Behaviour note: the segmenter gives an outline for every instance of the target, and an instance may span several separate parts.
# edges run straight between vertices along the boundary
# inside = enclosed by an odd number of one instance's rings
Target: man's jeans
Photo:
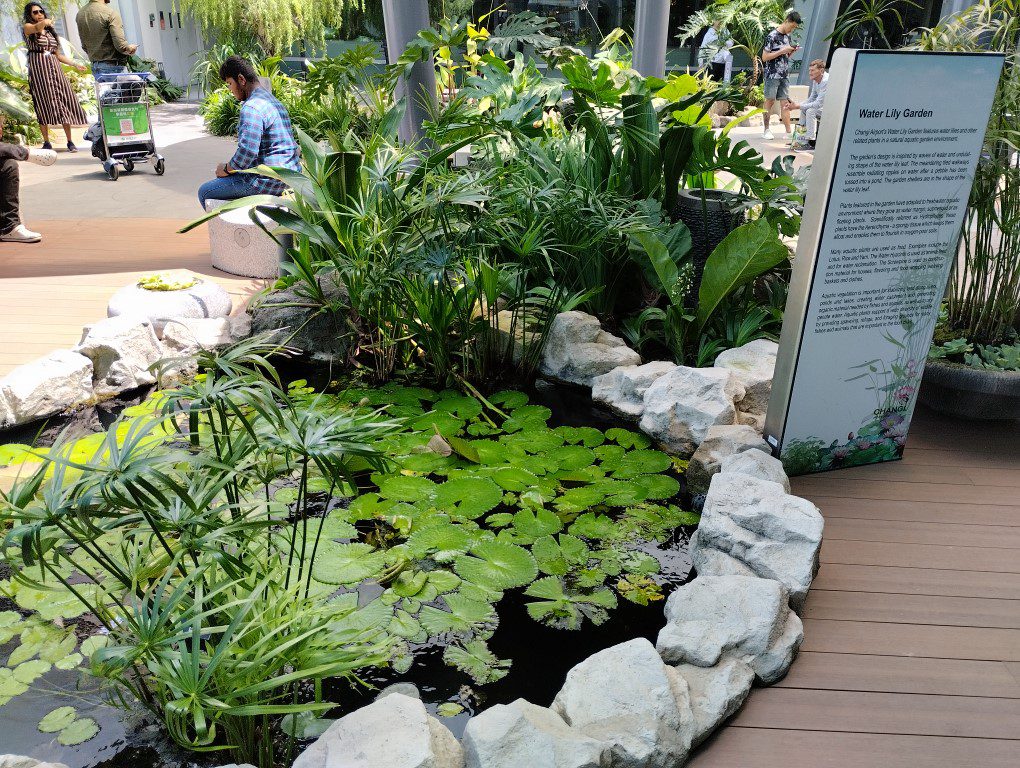
[[[227,200],[233,200],[255,195],[265,194],[256,187],[259,177],[246,173],[236,173],[222,178],[218,177],[202,184],[198,191],[198,197],[203,210],[206,210],[206,201],[210,199]]]
[[[800,123],[805,129],[805,140],[812,141],[816,140],[817,127],[823,109],[819,107],[812,107],[805,109],[801,108]]]
[[[0,142],[0,234],[5,234],[21,223],[19,199],[20,177],[18,162],[27,160],[29,150],[25,147]]]
[[[96,76],[106,74],[115,74],[128,73],[129,71],[128,67],[124,65],[118,65],[106,62],[92,62],[91,66],[93,75]]]

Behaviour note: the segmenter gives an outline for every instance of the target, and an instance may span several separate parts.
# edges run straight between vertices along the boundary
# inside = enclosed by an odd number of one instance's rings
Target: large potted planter
[[[955,363],[931,359],[926,365],[919,397],[921,402],[939,412],[954,416],[976,420],[1020,420],[1020,372],[983,370]]]
[[[745,218],[744,211],[736,208],[741,196],[733,192],[717,189],[681,189],[671,214],[674,221],[682,221],[690,230],[692,246],[690,252],[694,267],[694,286],[700,286],[705,264],[709,256],[727,235],[743,223]]]

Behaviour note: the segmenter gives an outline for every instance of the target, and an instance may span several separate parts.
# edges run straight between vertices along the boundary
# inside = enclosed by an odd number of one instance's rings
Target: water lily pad
[[[497,620],[495,611],[491,603],[473,600],[462,595],[454,593],[447,595],[443,598],[450,610],[445,610],[432,606],[422,606],[419,618],[421,625],[430,636],[437,636],[452,632],[466,634],[474,632],[483,626],[492,624]]]
[[[500,659],[493,654],[484,641],[480,640],[473,640],[461,646],[449,646],[444,652],[443,657],[445,662],[470,675],[477,685],[483,685],[498,681],[508,674],[512,661]]]
[[[519,391],[511,391],[507,390],[498,392],[488,397],[488,401],[504,410],[513,411],[527,404],[529,399],[527,394]]]
[[[421,624],[416,618],[406,611],[397,609],[394,614],[394,616],[389,625],[388,631],[400,637],[403,637],[413,641],[420,636],[425,634]]]
[[[632,431],[620,428],[611,428],[605,432],[606,438],[617,443],[624,448],[634,448],[641,449],[649,447],[652,444],[650,438],[642,433]]]
[[[64,706],[53,710],[43,717],[38,724],[38,730],[44,733],[56,733],[72,723],[76,717],[76,711],[74,707],[68,706]]]
[[[440,412],[445,412],[453,414],[460,420],[465,421],[472,419],[482,414],[483,406],[476,398],[461,395],[463,396],[446,397],[434,404],[433,409]]]
[[[413,533],[407,541],[409,552],[416,558],[430,557],[434,560],[441,563],[449,562],[459,555],[467,553],[477,541],[477,537],[464,526],[445,525],[426,528]]]
[[[595,485],[588,485],[567,490],[555,500],[555,506],[560,510],[566,512],[581,512],[602,503],[605,498],[606,490]]]
[[[387,561],[387,552],[374,549],[371,545],[359,542],[339,545],[324,552],[319,553],[313,566],[313,577],[323,583],[340,585],[357,583],[377,575],[385,568]]]
[[[545,426],[552,413],[547,407],[536,405],[524,405],[513,410],[509,418],[504,421],[503,428],[505,432],[511,433],[523,430],[535,430]]]
[[[384,516],[396,503],[390,499],[382,499],[377,493],[366,493],[353,500],[347,510],[351,520],[369,520]]]
[[[432,411],[418,418],[411,423],[411,427],[415,430],[435,433],[437,431],[445,437],[455,435],[460,432],[464,425],[464,421],[458,418],[451,413],[443,411]]]
[[[579,536],[592,540],[612,540],[620,538],[622,534],[612,519],[605,515],[588,512],[579,516],[569,527],[569,533],[575,536]]]
[[[93,719],[89,718],[84,718],[74,721],[59,732],[57,739],[60,744],[64,746],[75,746],[83,743],[95,737],[99,732],[99,727]]]
[[[436,590],[437,594],[442,594],[454,591],[461,585],[462,581],[456,574],[446,570],[441,569],[429,572],[428,580],[430,585]]]
[[[518,466],[509,466],[497,469],[490,474],[493,481],[502,488],[509,491],[518,492],[524,491],[537,485],[538,481],[538,476]]]
[[[540,429],[526,429],[519,432],[501,437],[499,441],[513,449],[518,449],[526,453],[535,454],[547,454],[555,449],[563,446],[564,440],[562,436],[544,427]]]
[[[52,664],[38,659],[22,662],[12,670],[14,678],[20,682],[30,684],[47,672],[52,668]]]
[[[81,654],[86,657],[90,657],[98,649],[106,646],[109,641],[109,635],[94,635],[87,638],[81,643],[80,650]]]
[[[560,470],[575,471],[589,467],[595,463],[595,454],[591,449],[578,445],[560,447],[546,453],[548,459],[555,462]]]
[[[604,433],[599,430],[592,427],[579,427],[561,426],[553,430],[564,437],[565,441],[570,444],[582,444],[586,447],[593,448],[603,444],[606,438]]]
[[[392,475],[379,480],[379,494],[384,498],[396,501],[427,505],[434,500],[438,491],[437,486],[434,482],[424,477],[397,475]]]
[[[659,474],[652,475],[643,475],[635,477],[630,481],[644,489],[646,495],[646,499],[655,500],[663,500],[671,498],[680,492],[680,484],[676,479],[667,475]]]
[[[644,450],[634,450],[629,452],[617,463],[613,472],[613,476],[619,478],[630,478],[640,475],[664,472],[672,467],[672,460],[667,454],[655,450],[648,449]]]
[[[454,568],[458,576],[467,581],[494,590],[501,591],[528,584],[534,579],[538,571],[537,565],[531,553],[519,546],[501,542],[493,541],[483,543],[474,547],[470,556],[461,556],[456,559]]]
[[[29,686],[15,678],[12,670],[5,667],[0,667],[0,697],[13,697],[21,694],[28,690]]]
[[[438,486],[434,499],[435,505],[455,517],[476,518],[498,506],[502,498],[502,490],[491,480],[484,477],[459,477],[445,482]]]
[[[462,705],[455,702],[445,702],[438,706],[436,711],[438,716],[446,718],[455,717],[463,713],[465,709]]]
[[[541,509],[533,510],[521,510],[514,515],[513,534],[519,542],[529,544],[541,537],[557,533],[562,529],[563,523],[555,513],[549,510]]]

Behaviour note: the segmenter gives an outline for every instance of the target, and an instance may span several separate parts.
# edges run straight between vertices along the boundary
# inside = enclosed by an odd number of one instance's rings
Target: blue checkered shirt
[[[263,165],[300,171],[299,149],[294,137],[291,121],[285,107],[264,88],[259,87],[243,102],[240,112],[237,150],[229,162],[230,169],[243,170]],[[260,176],[253,176],[253,184],[260,193],[278,195],[284,191],[285,185],[280,181]]]

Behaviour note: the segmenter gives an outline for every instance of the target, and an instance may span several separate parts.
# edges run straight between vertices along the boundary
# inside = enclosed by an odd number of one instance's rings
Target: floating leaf
[[[430,480],[424,477],[397,475],[392,475],[379,480],[379,493],[383,498],[398,502],[406,502],[418,504],[428,504],[434,500],[438,491],[438,486]]]
[[[383,499],[376,493],[368,493],[360,496],[352,501],[347,511],[352,520],[368,520],[385,516],[395,503],[393,500]]]
[[[547,407],[535,405],[523,405],[513,410],[509,418],[504,421],[503,428],[505,432],[510,433],[528,429],[537,429],[545,427],[546,423],[553,413]]]
[[[513,520],[513,514],[509,513],[495,513],[486,517],[485,524],[491,528],[499,528],[507,526],[511,524]]]
[[[57,669],[65,671],[71,670],[79,666],[84,659],[83,655],[80,653],[73,653],[68,656],[60,660],[52,665]]]
[[[663,500],[673,498],[680,490],[680,484],[676,479],[667,475],[659,474],[636,476],[630,481],[643,488],[647,499],[656,500]]]
[[[57,739],[60,744],[64,746],[75,746],[83,743],[95,737],[99,732],[99,727],[93,719],[89,718],[84,718],[74,721],[59,732]]]
[[[52,664],[48,662],[36,659],[24,662],[16,666],[13,670],[13,675],[16,680],[29,685],[52,668]]]
[[[386,567],[387,552],[377,550],[370,545],[361,542],[339,545],[319,553],[313,565],[313,577],[323,583],[340,585],[357,583],[377,575]]]
[[[637,551],[628,551],[620,553],[620,562],[624,569],[630,573],[640,575],[650,575],[658,573],[660,569],[659,562],[653,557],[645,553]]]
[[[647,606],[654,601],[660,601],[664,599],[661,586],[645,576],[630,575],[619,580],[616,585],[618,592],[626,599],[639,605]]]
[[[502,499],[502,491],[494,482],[484,477],[459,477],[445,482],[438,486],[434,501],[437,508],[450,512],[452,516],[458,516],[473,519],[495,508]]]
[[[617,463],[612,476],[619,478],[631,478],[640,475],[652,474],[666,471],[672,467],[672,460],[667,454],[654,450],[649,449],[630,451]]]
[[[285,733],[300,739],[311,739],[322,735],[335,721],[331,719],[318,718],[314,711],[307,710],[301,712],[285,714],[280,721],[280,729]]]
[[[536,577],[538,569],[532,554],[521,547],[511,544],[493,541],[480,544],[472,548],[472,556],[459,556],[455,562],[455,571],[461,578],[478,585],[500,591],[528,584]]]
[[[38,724],[38,731],[45,733],[56,733],[72,723],[76,717],[76,710],[70,706],[64,706],[53,710],[43,717]]]
[[[512,411],[520,408],[528,403],[528,395],[519,391],[501,391],[492,395],[488,398],[489,402],[506,410]]]
[[[388,629],[392,634],[417,642],[416,638],[425,635],[421,624],[416,618],[406,611],[397,609],[390,623]],[[421,637],[423,641],[427,637]]]
[[[417,431],[438,433],[447,438],[454,436],[463,428],[465,422],[448,412],[433,411],[418,418],[412,422],[411,427]]]
[[[450,610],[446,611],[432,606],[423,606],[419,618],[421,624],[430,636],[442,635],[448,632],[469,633],[483,626],[493,624],[496,620],[495,610],[491,604],[470,599],[458,594],[449,594],[443,598]]]
[[[453,591],[461,585],[462,581],[457,575],[446,570],[436,570],[429,572],[428,578],[429,584],[436,590],[437,594],[442,594]]]
[[[438,562],[443,563],[451,561],[456,556],[467,553],[478,538],[464,526],[444,525],[422,529],[413,533],[407,541],[409,551],[413,557],[420,558],[430,557]]]
[[[577,445],[572,446],[563,446],[546,453],[547,458],[556,463],[560,470],[574,471],[583,469],[592,466],[595,461],[595,454],[591,449]]]
[[[515,539],[521,543],[530,544],[541,537],[557,533],[562,529],[563,523],[555,513],[549,510],[539,508],[533,511],[525,509],[515,513],[513,520],[513,532]]]
[[[606,438],[617,443],[624,448],[632,448],[641,449],[648,448],[651,444],[651,440],[644,434],[620,428],[611,428],[605,432]]]
[[[410,598],[414,597],[420,593],[425,586],[428,580],[428,574],[424,572],[412,572],[404,571],[392,583],[391,588],[397,596]]]
[[[28,690],[28,685],[15,678],[12,670],[5,667],[0,667],[0,698],[10,698],[21,694]]]
[[[599,430],[592,427],[580,427],[560,426],[554,430],[564,438],[567,443],[574,444],[580,443],[589,448],[593,448],[603,444],[606,438],[604,434]]]
[[[438,716],[446,718],[455,717],[463,713],[465,709],[462,705],[454,702],[445,702],[438,706],[436,711]]]
[[[590,485],[568,489],[555,500],[555,506],[560,510],[566,512],[581,512],[602,503],[605,498],[605,490],[595,485]]]
[[[446,397],[434,404],[433,408],[435,411],[451,413],[455,415],[462,421],[467,421],[480,415],[483,409],[482,404],[475,398],[461,395],[463,396]]]
[[[98,649],[106,646],[109,641],[109,635],[94,635],[87,638],[81,643],[80,650],[82,655],[88,658]]]
[[[494,482],[507,491],[518,492],[524,491],[537,485],[539,481],[536,475],[520,467],[514,466],[500,468],[493,471],[490,475]]]
[[[461,646],[452,645],[447,647],[443,655],[444,661],[471,676],[477,685],[483,685],[501,680],[509,671],[512,661],[500,659],[493,654],[484,641],[480,640],[473,640]]]
[[[569,534],[593,540],[611,540],[620,538],[620,532],[612,519],[604,515],[590,512],[581,515],[569,526]]]

